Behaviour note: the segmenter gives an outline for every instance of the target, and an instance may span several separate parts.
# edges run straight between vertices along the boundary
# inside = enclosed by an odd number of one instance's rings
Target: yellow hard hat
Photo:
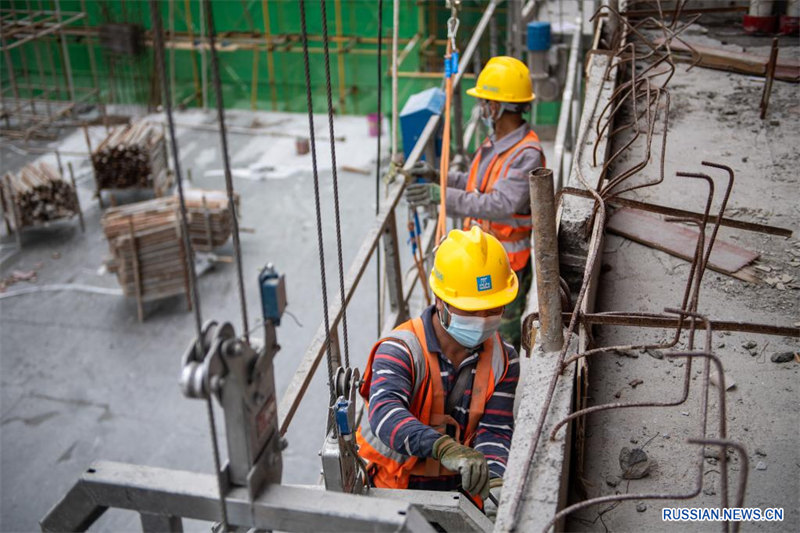
[[[511,269],[507,254],[501,243],[493,236],[486,233],[474,225],[469,231],[452,230],[439,247],[435,256],[433,269],[430,275],[429,282],[434,294],[442,300],[458,309],[466,311],[475,311],[491,309],[506,305],[514,300],[518,292],[518,280],[515,272]]]
[[[533,92],[529,69],[522,61],[508,56],[498,56],[490,59],[478,77],[475,87],[467,90],[467,94],[479,98],[501,102],[518,103],[531,102],[535,97]]]

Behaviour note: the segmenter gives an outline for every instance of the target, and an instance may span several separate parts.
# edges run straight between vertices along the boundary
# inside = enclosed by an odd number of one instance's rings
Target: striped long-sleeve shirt
[[[389,447],[402,454],[426,458],[431,456],[434,442],[443,435],[421,422],[409,412],[413,387],[411,370],[413,365],[410,355],[403,345],[387,340],[379,345],[373,361],[373,377],[370,389],[368,420],[375,434]],[[512,347],[505,344],[510,361],[503,377],[497,384],[494,392],[485,405],[484,414],[479,422],[473,447],[484,454],[488,462],[491,478],[504,476],[514,426],[513,415],[514,396],[519,376],[519,362],[517,354]],[[460,370],[471,366],[472,376],[462,397],[455,407],[452,416],[460,426],[461,435],[465,432],[468,421],[472,384],[479,352],[469,355],[457,368],[443,355],[434,331],[432,320],[437,320],[434,306],[430,306],[420,316],[424,325],[428,352],[438,354],[442,383],[446,395],[452,390]],[[460,481],[460,476],[448,476],[440,478],[427,478],[412,476],[409,488],[436,490],[451,490],[457,488]]]

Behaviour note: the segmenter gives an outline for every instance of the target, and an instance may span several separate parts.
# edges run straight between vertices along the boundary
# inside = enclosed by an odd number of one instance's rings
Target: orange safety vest
[[[409,408],[410,413],[423,423],[444,434],[449,423],[457,427],[456,440],[465,445],[471,445],[487,402],[494,392],[495,387],[505,374],[508,364],[508,356],[498,334],[485,342],[479,357],[473,383],[467,428],[464,435],[459,435],[457,422],[444,412],[446,398],[442,384],[438,355],[428,351],[422,318],[415,318],[402,324],[395,329],[390,337],[379,340],[372,349],[359,391],[365,402],[365,410],[369,414],[369,395],[372,378],[372,364],[379,345],[384,342],[397,343],[411,354],[413,391]],[[377,488],[407,489],[411,475],[431,477],[456,474],[441,466],[440,462],[432,458],[423,459],[399,453],[385,444],[370,427],[369,416],[364,416],[356,435],[360,455],[368,464],[368,469],[374,473],[372,480]]]
[[[485,231],[496,237],[504,247],[509,257],[510,265],[513,270],[518,271],[525,267],[531,255],[530,246],[530,240],[533,228],[530,214],[526,215],[514,214],[511,218],[498,221],[491,221],[473,218],[466,218],[464,222],[464,230],[469,230],[471,225],[478,225]],[[481,160],[481,153],[480,148],[472,163],[466,188],[466,192],[477,191],[484,193],[490,193],[498,179],[507,177],[510,166],[525,150],[530,149],[538,150],[541,154],[542,164],[546,165],[545,157],[540,144],[539,139],[535,132],[531,130],[516,144],[501,154],[495,154],[490,161],[485,173],[478,183],[478,171]]]

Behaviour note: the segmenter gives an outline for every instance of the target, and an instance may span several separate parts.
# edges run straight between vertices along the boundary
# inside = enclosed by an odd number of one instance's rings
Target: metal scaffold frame
[[[75,87],[66,37],[68,26],[87,17],[85,12],[63,12],[60,7],[60,0],[54,0],[54,10],[34,9],[31,2],[27,2],[26,9],[17,9],[12,2],[10,7],[0,9],[0,51],[5,64],[8,82],[0,90],[0,115],[6,127],[0,128],[0,135],[28,140],[35,137],[54,138],[47,130],[75,112],[79,105],[96,102],[100,99],[94,58],[91,54],[92,73],[95,84],[92,88]],[[57,40],[58,52],[67,88],[67,99],[62,99],[62,86],[55,73],[55,61],[51,43],[52,38]],[[38,78],[32,82],[28,61],[29,52],[34,56]],[[11,55],[12,50],[18,51],[22,80],[19,80]],[[45,69],[50,69],[50,77],[46,74]]]
[[[102,67],[95,58],[96,49],[100,44],[101,25],[89,25],[89,16],[85,0],[81,0],[81,12],[63,12],[58,10],[59,2],[54,0],[54,10],[40,9],[33,9],[33,0],[27,0],[27,9],[4,8],[4,35],[24,37],[11,44],[10,49],[40,40],[48,54],[53,54],[49,47],[55,42],[61,49],[58,55],[65,61],[63,68],[65,80],[70,89],[70,101],[80,96],[80,101],[87,103],[121,103],[125,98],[111,85],[101,90],[98,79],[98,67]],[[259,59],[262,54],[266,55],[268,99],[273,110],[278,106],[278,79],[275,74],[277,53],[302,54],[300,33],[275,33],[268,0],[261,0],[260,9],[264,24],[263,31],[259,31],[253,23],[259,9],[251,13],[249,7],[243,12],[251,31],[224,31],[215,45],[218,52],[252,52],[250,91],[251,108],[257,108],[259,84]],[[165,34],[165,46],[171,50],[169,73],[175,91],[175,51],[190,51],[194,91],[181,99],[180,104],[193,101],[204,108],[208,105],[208,63],[206,59],[210,45],[202,21],[194,21],[190,1],[168,0],[169,25]],[[335,31],[324,39],[330,46],[330,53],[336,54],[337,108],[339,112],[347,112],[346,101],[359,89],[351,79],[357,72],[347,73],[344,60],[347,55],[370,56],[389,53],[387,46],[377,48],[378,38],[345,34],[340,0],[335,1]],[[84,45],[90,60],[93,86],[87,95],[78,95],[84,91],[73,90],[73,76],[66,45],[74,49],[76,44]],[[399,68],[414,51],[421,57],[432,54],[436,56],[436,47],[445,47],[446,39],[422,38],[422,32],[398,40],[404,47],[398,62]],[[439,77],[439,72],[422,69],[401,71],[398,67],[398,77],[408,79],[434,79]],[[317,56],[324,53],[321,35],[309,35],[309,52]],[[110,57],[107,66],[111,82],[127,75],[116,71]],[[143,44],[150,49],[154,46],[152,30],[145,30]],[[236,84],[244,88],[247,84],[231,69],[227,69]],[[425,8],[421,3],[417,9],[420,24],[426,20]],[[59,94],[58,85],[47,86],[46,100],[50,93]],[[175,31],[176,20],[181,18],[187,29]],[[27,64],[16,64],[17,70],[28,73]],[[146,77],[136,76],[133,82],[146,83]],[[29,138],[15,133],[7,128],[6,135]],[[8,112],[9,117],[20,110],[18,105]],[[13,62],[7,57],[3,59],[13,71]],[[20,54],[19,63],[25,62],[27,54]],[[39,126],[47,126],[53,120],[46,120]],[[474,78],[474,73],[467,73],[467,78]],[[53,118],[61,119],[66,112]],[[106,91],[106,102],[101,101]],[[436,28],[435,19],[431,27]]]

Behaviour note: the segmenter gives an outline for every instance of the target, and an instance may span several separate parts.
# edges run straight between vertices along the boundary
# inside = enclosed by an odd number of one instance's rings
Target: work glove
[[[431,183],[413,183],[406,186],[405,194],[406,200],[410,208],[414,208],[431,204],[439,204],[441,197],[441,191],[439,185]]]
[[[421,178],[430,182],[439,182],[439,171],[433,168],[431,164],[426,161],[418,161],[409,169],[408,174],[411,176]]]
[[[484,511],[487,517],[494,521],[496,517],[500,499],[503,482],[503,478],[492,478],[489,482],[489,490],[490,496],[484,500]],[[497,501],[492,501],[492,498]]]
[[[444,467],[461,475],[462,488],[472,495],[479,495],[483,498],[487,497],[489,493],[488,464],[483,454],[467,446],[461,445],[448,435],[440,437],[433,445],[433,458],[439,461]]]

